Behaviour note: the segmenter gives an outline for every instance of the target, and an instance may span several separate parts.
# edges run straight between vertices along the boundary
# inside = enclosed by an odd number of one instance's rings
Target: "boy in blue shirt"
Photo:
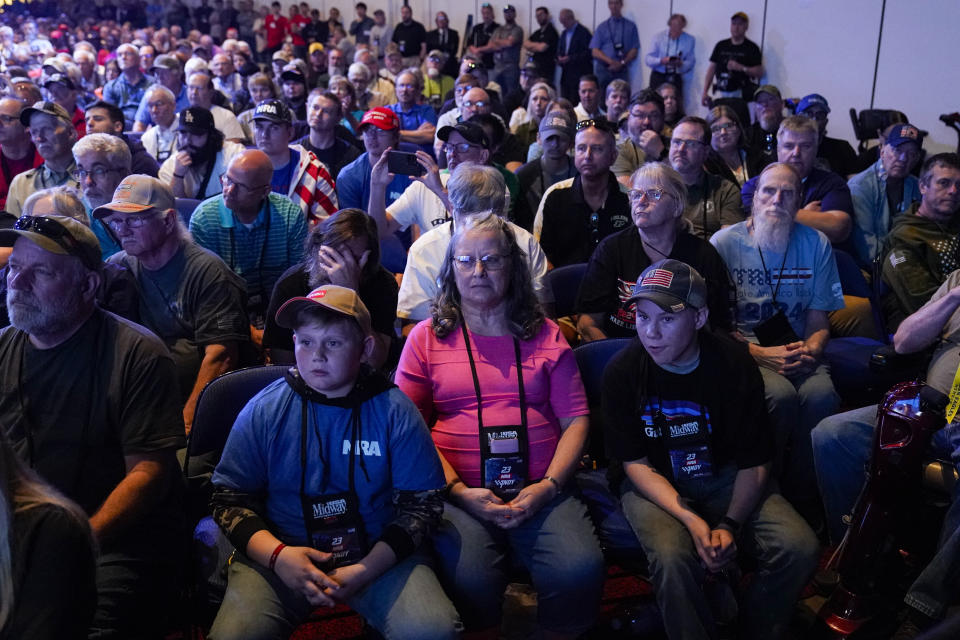
[[[328,284],[285,304],[277,311],[277,324],[293,330],[297,366],[252,399],[238,417],[213,477],[215,489],[212,504],[214,517],[239,552],[229,569],[227,591],[209,638],[286,638],[314,607],[345,602],[387,638],[455,638],[460,627],[458,616],[427,563],[421,545],[441,518],[444,476],[428,430],[413,403],[389,382],[363,365],[374,347],[369,313],[353,290]]]

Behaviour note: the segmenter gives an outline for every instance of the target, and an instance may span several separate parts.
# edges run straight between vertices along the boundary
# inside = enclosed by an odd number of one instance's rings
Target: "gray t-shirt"
[[[519,66],[520,54],[523,38],[523,33],[522,28],[515,24],[511,25],[507,24],[503,24],[496,29],[491,38],[495,40],[499,39],[516,38],[517,41],[515,45],[494,52],[494,61],[496,67]]]

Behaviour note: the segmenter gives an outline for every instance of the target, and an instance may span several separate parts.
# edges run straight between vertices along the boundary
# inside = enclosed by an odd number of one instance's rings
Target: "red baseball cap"
[[[391,110],[385,107],[377,107],[366,112],[363,117],[359,125],[360,130],[369,123],[384,131],[399,130],[400,124],[398,116]]]

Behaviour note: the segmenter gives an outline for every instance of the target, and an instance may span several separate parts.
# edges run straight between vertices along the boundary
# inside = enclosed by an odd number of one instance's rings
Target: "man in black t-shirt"
[[[359,156],[361,152],[356,146],[336,136],[337,126],[342,118],[342,105],[335,95],[323,89],[314,89],[309,95],[307,103],[307,122],[310,128],[310,133],[296,142],[314,154],[329,170],[330,175],[335,182],[341,169]]]
[[[708,108],[712,101],[710,93],[717,97],[739,97],[748,101],[752,98],[753,92],[756,87],[756,80],[765,75],[760,48],[745,36],[750,21],[744,12],[737,12],[731,18],[730,30],[731,38],[720,41],[713,49],[704,82],[701,103]]]
[[[813,119],[817,122],[820,134],[817,156],[818,163],[822,169],[832,171],[847,178],[861,170],[861,163],[856,153],[850,143],[843,139],[833,138],[826,135],[830,109],[828,102],[821,94],[809,94],[801,99],[797,104],[795,114],[804,115]]]
[[[401,10],[401,22],[396,25],[391,40],[399,46],[405,67],[419,66],[422,62],[426,55],[426,31],[423,25],[412,18],[412,9],[407,5],[402,5]]]
[[[636,332],[639,337],[612,359],[604,374],[602,400],[607,452],[620,463],[626,476],[620,487],[622,508],[650,563],[651,577],[668,636],[688,640],[718,636],[711,608],[700,587],[707,573],[718,574],[736,563],[740,548],[760,563],[754,578],[742,596],[740,625],[745,638],[780,637],[787,626],[801,590],[817,564],[818,539],[791,506],[767,486],[773,447],[760,374],[745,348],[728,338],[703,331],[708,319],[706,282],[691,266],[674,260],[663,260],[645,269],[630,298],[636,305]]]
[[[208,382],[239,364],[239,343],[250,340],[246,311],[246,289],[244,283],[219,257],[188,240],[178,216],[171,188],[157,179],[141,175],[126,177],[118,186],[111,202],[96,208],[93,213],[114,236],[124,250],[110,257],[111,262],[122,265],[131,271],[138,284],[139,302],[139,320],[166,343],[176,365],[180,386],[178,397],[183,405],[183,419],[187,433],[191,430],[197,398]]]
[[[552,84],[556,66],[556,58],[559,35],[551,20],[549,9],[544,6],[536,7],[535,16],[539,28],[531,33],[529,37],[522,45],[536,66],[538,76],[544,78]]]
[[[488,43],[493,33],[500,25],[494,19],[494,10],[489,2],[483,2],[481,5],[481,22],[475,25],[467,37],[467,44],[472,47],[483,47]],[[493,52],[482,54],[482,60],[483,64],[486,69],[492,69],[494,65]]]
[[[9,263],[7,302],[12,325],[0,332],[0,421],[15,449],[34,470],[84,509],[99,547],[97,574],[98,604],[89,636],[107,638],[151,637],[164,627],[179,587],[177,576],[185,552],[181,489],[175,451],[186,445],[173,363],[162,343],[146,329],[99,309],[94,301],[101,277],[100,245],[91,229],[74,219],[57,215],[22,217],[13,229],[0,232],[0,243],[14,246]]]

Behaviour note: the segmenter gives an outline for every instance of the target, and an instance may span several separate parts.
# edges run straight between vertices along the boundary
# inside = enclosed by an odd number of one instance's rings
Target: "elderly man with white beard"
[[[736,337],[747,342],[751,354],[760,366],[769,411],[775,426],[775,456],[773,473],[780,478],[782,492],[816,530],[822,519],[814,476],[810,432],[820,420],[836,412],[840,402],[822,355],[830,334],[827,313],[845,306],[831,244],[823,233],[795,221],[801,198],[801,179],[795,168],[783,162],[769,165],[759,176],[750,219],[718,231],[711,240],[724,260],[737,290]]]

